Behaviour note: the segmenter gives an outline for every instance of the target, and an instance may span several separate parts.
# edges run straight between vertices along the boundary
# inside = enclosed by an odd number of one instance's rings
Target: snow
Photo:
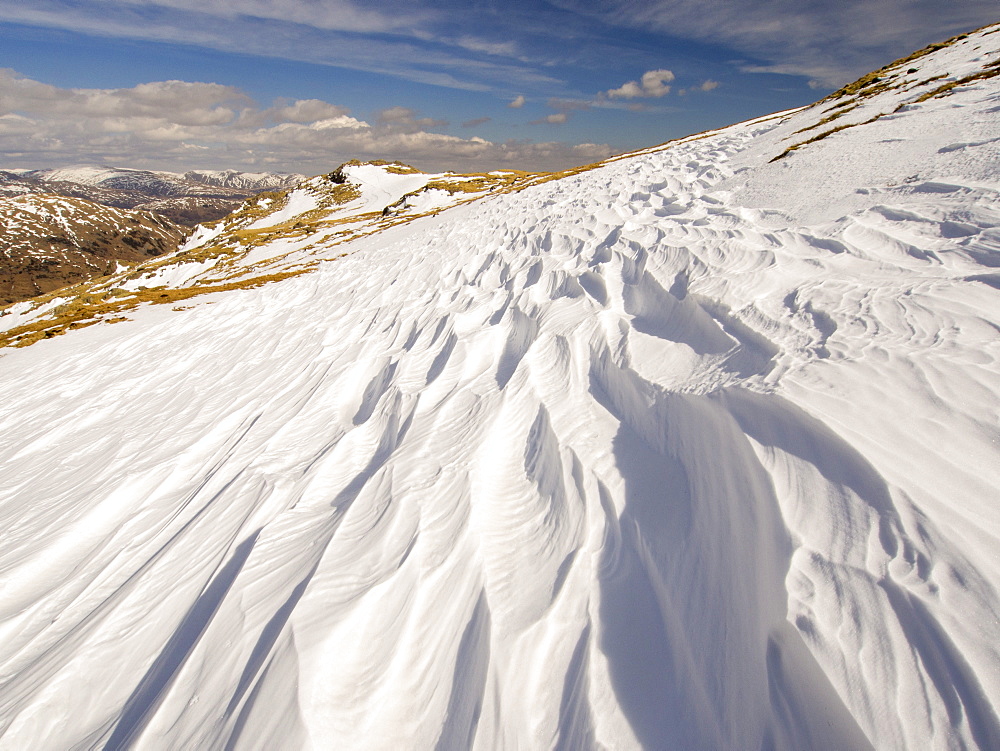
[[[70,167],[35,171],[27,174],[47,180],[54,181],[65,181],[88,185],[99,185],[106,180],[117,177],[137,175],[174,178],[179,177],[173,173],[158,171],[151,171],[124,169],[85,165],[78,165]]]
[[[445,190],[434,188],[432,189],[424,190],[412,196],[406,197],[406,207],[410,209],[415,213],[424,213],[450,206],[456,202],[453,194]]]
[[[385,207],[399,200],[404,195],[425,185],[431,176],[423,173],[405,174],[395,173],[381,165],[367,164],[346,165],[343,170],[348,182],[359,190],[359,197],[333,208],[339,214],[361,214],[379,212]],[[246,229],[259,229],[278,225],[322,207],[323,183],[324,178],[314,178],[303,182],[301,186],[290,191],[282,208],[262,217],[246,227]]]
[[[952,144],[1000,138],[1000,92],[993,78],[811,144],[771,164],[793,133],[821,117],[815,109],[785,113],[611,161],[598,169],[462,205],[351,241],[349,255],[278,283],[190,299],[190,310],[148,305],[129,312],[130,322],[85,328],[0,355],[0,714],[1,748],[563,748],[988,749],[1000,747],[1000,513],[1000,168],[996,159],[960,159]],[[414,189],[384,170],[352,169],[385,206]],[[971,35],[962,59],[1000,39]]]
[[[396,202],[406,194],[424,187],[429,180],[437,176],[423,173],[403,174],[396,173],[380,165],[367,164],[345,166],[344,172],[350,182],[360,185],[362,194],[361,204],[358,208],[359,213],[378,211]]]
[[[208,184],[241,189],[263,190],[287,187],[304,179],[305,175],[293,174],[282,174],[266,172],[241,172],[233,170],[196,170],[175,176]]]
[[[319,205],[317,197],[314,193],[306,189],[294,189],[288,193],[286,201],[282,208],[248,225],[247,229],[257,229],[277,225],[290,220],[300,215],[316,209]]]
[[[6,170],[17,174],[52,181],[64,181],[87,185],[97,186],[114,179],[130,178],[141,182],[158,179],[170,182],[183,182],[191,180],[205,184],[240,189],[261,190],[286,187],[300,180],[305,176],[294,174],[262,173],[239,172],[234,170],[213,171],[209,170],[195,170],[183,174],[157,170],[142,170],[89,165],[77,165],[69,167],[39,170]]]
[[[203,225],[197,225],[190,235],[178,248],[179,251],[184,251],[205,245],[217,237],[224,229],[224,222],[217,222],[213,226],[207,227]]]

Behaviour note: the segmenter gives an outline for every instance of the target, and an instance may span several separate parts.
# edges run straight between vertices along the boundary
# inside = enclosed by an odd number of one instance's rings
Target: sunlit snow
[[[347,255],[282,282],[195,298],[188,307],[139,307],[128,322],[87,328],[0,355],[0,748],[291,749],[1000,749],[1000,138],[1000,92],[993,77],[894,112],[899,91],[868,101],[886,117],[835,133],[770,163],[823,115],[817,108],[741,124],[508,194],[493,195],[354,240]],[[919,61],[920,81],[952,67],[958,76],[997,59],[1000,33],[980,33]],[[388,204],[413,187],[377,184]],[[355,178],[386,173],[356,167]]]

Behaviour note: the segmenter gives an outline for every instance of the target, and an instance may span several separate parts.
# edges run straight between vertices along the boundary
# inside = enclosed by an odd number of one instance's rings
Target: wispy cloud
[[[160,9],[201,13],[227,19],[246,17],[276,20],[306,25],[322,29],[353,32],[384,33],[411,31],[420,28],[433,14],[414,3],[396,3],[385,0],[375,8],[346,0],[323,0],[319,2],[304,0],[113,0],[88,0],[94,7],[103,6],[112,16],[116,8],[126,4],[140,10]]]
[[[509,57],[512,58],[518,56],[518,47],[516,43],[512,41],[497,42],[480,39],[475,37],[464,36],[454,41],[456,45],[470,51],[484,53],[489,55]]]
[[[509,108],[518,109],[522,108],[526,101],[524,95],[518,95],[507,105]]]
[[[307,0],[240,0],[231,3],[218,0],[26,0],[0,9],[0,20],[103,36],[193,45],[221,51],[288,59],[388,75],[407,81],[470,91],[508,90],[512,86],[542,88],[562,87],[563,82],[538,66],[526,64],[517,56],[514,42],[493,42],[469,35],[447,35],[435,30],[443,15],[440,10],[423,8],[417,3],[379,3],[378,13],[347,2],[318,2]]]
[[[559,169],[613,154],[608,144],[570,144],[515,141],[498,143],[475,137],[465,138],[434,131],[447,125],[446,121],[425,117],[407,107],[391,107],[377,112],[373,123],[352,116],[345,107],[315,99],[280,101],[263,108],[237,88],[210,83],[175,81],[152,82],[121,89],[66,89],[30,79],[8,69],[0,69],[0,159],[5,166],[41,167],[69,163],[90,162],[170,169],[230,167],[249,169],[262,168],[284,171],[318,172],[352,158],[402,159],[424,169],[486,169],[506,166],[530,169]]]
[[[462,123],[462,128],[473,128],[487,123],[492,121],[491,117],[486,116],[466,121]]]
[[[758,0],[735,3],[730,0],[606,0],[598,5],[585,0],[551,0],[563,10],[597,18],[606,24],[719,43],[763,61],[762,71],[806,76],[825,86],[837,86],[900,55],[947,35],[997,20],[996,0],[964,0],[959,3],[943,3],[938,0]]]

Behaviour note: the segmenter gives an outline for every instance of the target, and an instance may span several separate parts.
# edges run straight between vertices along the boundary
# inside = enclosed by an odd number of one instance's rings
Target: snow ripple
[[[989,263],[996,251],[998,191],[935,182],[886,192],[880,204],[826,225],[796,226],[775,212],[739,208],[716,185],[730,174],[726,160],[763,129],[758,123],[642,155],[588,173],[452,210],[445,219],[390,230],[312,275],[217,298],[213,304],[66,337],[3,356],[0,593],[0,747],[189,748],[987,748],[1000,746],[996,523],[999,298]]]

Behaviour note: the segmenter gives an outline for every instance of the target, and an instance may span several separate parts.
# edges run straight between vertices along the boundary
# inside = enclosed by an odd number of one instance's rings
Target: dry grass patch
[[[9,346],[20,347],[28,346],[40,340],[60,335],[72,330],[82,328],[103,322],[112,323],[130,320],[121,314],[134,309],[143,303],[158,304],[172,304],[203,295],[240,289],[251,289],[262,285],[307,273],[309,269],[290,271],[266,275],[229,283],[172,289],[161,287],[140,290],[121,295],[121,290],[111,290],[101,293],[91,292],[78,294],[64,304],[57,306],[43,318],[0,333],[0,348]]]
[[[915,99],[912,103],[918,103],[947,94],[956,87],[980,80],[985,80],[1000,76],[1000,59],[987,65],[987,69],[943,84],[930,91],[926,92]]]
[[[883,117],[883,112],[867,120],[856,123],[847,123],[820,133],[806,140],[788,147],[785,151],[768,161],[771,163],[775,162],[804,146],[816,142],[834,134],[853,127],[872,123]]]

